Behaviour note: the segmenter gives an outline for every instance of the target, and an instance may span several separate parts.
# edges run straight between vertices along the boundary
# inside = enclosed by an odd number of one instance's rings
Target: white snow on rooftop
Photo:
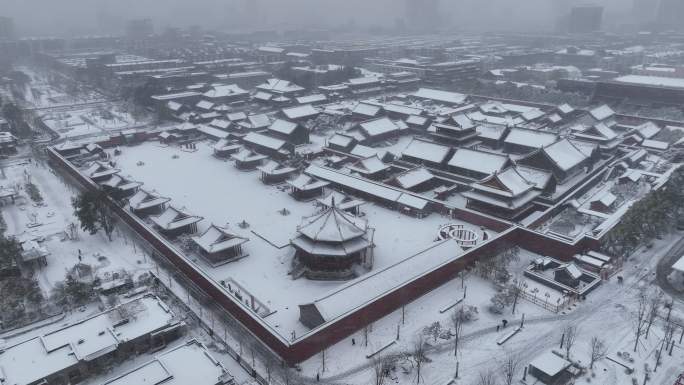
[[[215,359],[203,345],[195,340],[191,340],[184,344],[167,352],[161,354],[154,359],[126,373],[106,381],[102,385],[154,385],[158,384],[171,385],[216,385],[222,383],[218,380],[223,376],[231,377],[221,363]]]
[[[316,299],[313,303],[326,321],[335,319],[385,294],[394,288],[411,281],[424,274],[448,262],[458,258],[464,252],[455,240],[448,240],[433,244],[430,248],[420,252],[384,269],[357,279],[350,282],[322,297]]]
[[[462,104],[466,102],[467,96],[463,94],[433,89],[421,88],[412,95],[417,98],[426,99],[451,104]]]
[[[46,377],[66,369],[82,361],[88,361],[117,349],[119,345],[175,324],[174,315],[166,305],[154,296],[146,296],[120,305],[115,308],[99,314],[80,322],[41,336],[35,337],[4,349],[0,357],[0,366],[4,378],[9,385],[26,385],[36,383]],[[125,309],[120,313],[119,309]]]
[[[504,155],[474,150],[466,148],[458,148],[448,164],[452,166],[487,174],[491,174],[496,171],[501,171],[510,159]]]
[[[505,140],[506,143],[514,144],[528,147],[539,148],[553,144],[557,140],[557,136],[555,133],[519,128],[513,128],[507,136]]]
[[[397,126],[393,121],[388,118],[382,118],[373,120],[361,123],[360,126],[366,133],[372,137],[378,136],[390,133],[399,130]]]
[[[289,119],[299,119],[307,117],[313,117],[319,114],[319,111],[311,105],[307,104],[308,105],[296,106],[298,107],[287,108],[282,110],[283,114]]]
[[[450,147],[441,145],[434,143],[425,141],[418,139],[413,139],[402,153],[402,155],[435,163],[443,163],[451,150]]]
[[[639,75],[626,75],[614,79],[614,81],[631,84],[641,85],[656,86],[673,88],[684,89],[684,79],[681,78],[667,77],[649,76]]]
[[[572,364],[570,362],[558,356],[551,351],[547,351],[533,360],[530,365],[549,376],[555,376],[570,366]]]

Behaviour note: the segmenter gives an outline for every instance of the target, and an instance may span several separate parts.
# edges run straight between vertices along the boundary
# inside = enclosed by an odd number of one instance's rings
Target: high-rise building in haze
[[[129,20],[126,25],[126,36],[131,39],[138,39],[147,38],[154,34],[154,29],[153,24],[151,19],[148,18],[144,19],[139,19]]]
[[[654,0],[633,0],[632,9],[632,16],[635,23],[641,25],[645,24],[649,24],[653,22],[656,14],[657,7],[654,6]]]
[[[440,0],[406,0],[405,7],[405,21],[404,25],[410,30],[425,31],[433,31],[439,29],[441,25]]]
[[[684,30],[684,0],[660,0],[657,16],[657,22],[662,29],[675,29]]]
[[[0,16],[0,40],[10,40],[15,38],[14,21],[12,18]]]
[[[582,6],[576,6],[571,9],[568,22],[568,31],[574,33],[586,33],[595,32],[601,30],[602,21],[604,9],[602,6],[594,5],[584,5]]]

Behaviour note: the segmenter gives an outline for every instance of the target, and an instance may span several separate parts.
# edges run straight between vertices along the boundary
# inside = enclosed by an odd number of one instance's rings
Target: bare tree
[[[515,310],[520,297],[524,290],[525,281],[516,277],[510,287],[510,294],[512,298],[512,314],[515,314]]]
[[[503,378],[503,383],[506,385],[512,385],[514,377],[518,370],[520,362],[517,356],[511,353],[508,353],[506,358],[504,362],[503,362],[501,366],[501,370]]]
[[[607,348],[604,341],[595,335],[591,340],[590,349],[590,369],[594,369],[593,368],[594,363],[606,357],[607,353]]]
[[[374,385],[383,385],[389,373],[390,368],[392,363],[391,359],[388,357],[380,357],[373,360],[374,376]]]
[[[638,308],[635,314],[633,322],[633,328],[635,336],[635,341],[633,351],[636,352],[641,335],[644,334],[647,322],[648,309],[649,303],[648,297],[645,291],[641,291],[638,298]]]
[[[458,356],[460,338],[462,333],[463,325],[463,315],[464,313],[462,307],[460,310],[456,310],[451,316],[451,322],[453,327],[454,343],[454,356]]]
[[[659,308],[663,302],[663,297],[664,293],[659,289],[657,288],[652,291],[648,297],[648,303],[647,322],[645,334],[645,338],[648,338],[651,326],[657,317]]]
[[[427,345],[423,334],[418,334],[415,340],[412,353],[412,357],[415,363],[417,372],[416,377],[416,384],[420,383],[422,378],[421,375],[422,363],[427,360],[425,354]]]
[[[570,324],[567,324],[563,330],[563,347],[565,351],[567,359],[569,359],[571,351],[576,341],[578,333],[577,327]]]
[[[496,377],[494,373],[490,368],[489,370],[482,372],[479,373],[479,380],[477,384],[478,385],[496,385]]]

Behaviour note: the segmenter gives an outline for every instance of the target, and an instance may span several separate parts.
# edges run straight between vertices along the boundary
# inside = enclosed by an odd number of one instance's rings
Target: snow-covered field
[[[667,352],[662,355],[661,364],[654,373],[655,353],[660,348],[663,335],[664,322],[660,319],[655,322],[648,338],[642,335],[636,354],[633,350],[635,340],[633,326],[637,303],[637,295],[641,289],[654,287],[654,268],[656,263],[680,238],[681,234],[672,234],[647,251],[641,250],[625,265],[624,284],[619,284],[616,279],[603,283],[583,301],[572,304],[559,314],[551,313],[526,301],[520,303],[513,316],[508,307],[503,315],[493,315],[485,309],[494,291],[492,284],[476,276],[469,276],[465,282],[468,294],[464,304],[479,306],[480,319],[464,326],[461,350],[455,358],[453,341],[426,339],[430,347],[427,352],[428,362],[423,364],[421,384],[448,384],[454,376],[457,360],[459,367],[459,377],[454,384],[478,384],[480,374],[491,370],[499,380],[502,376],[501,366],[508,357],[514,357],[518,364],[513,384],[521,383],[524,368],[536,357],[551,350],[562,352],[559,346],[563,328],[569,324],[578,327],[577,340],[571,352],[571,360],[588,368],[591,337],[596,336],[603,340],[607,348],[607,356],[635,369],[634,373],[628,374],[623,367],[607,359],[598,360],[593,369],[577,379],[575,383],[591,383],[605,385],[631,385],[633,377],[641,385],[647,370],[650,377],[648,384],[671,385],[683,370],[684,348],[678,341],[682,328],[675,331],[675,345],[671,357]],[[326,371],[321,374],[321,381],[355,384],[366,384],[374,378],[373,362],[365,356],[396,339],[397,325],[400,325],[400,339],[379,356],[413,352],[415,338],[424,328],[437,321],[446,329],[451,327],[448,316],[452,313],[439,314],[439,310],[462,295],[461,281],[456,279],[406,307],[405,325],[401,321],[401,311],[397,311],[375,323],[369,335],[369,346],[365,347],[362,331],[326,350]],[[416,371],[410,360],[400,359],[386,384],[416,384]],[[302,363],[303,374],[310,378],[322,371],[322,354]],[[503,345],[496,344],[500,339],[519,323],[524,312],[526,321],[522,330]],[[505,318],[510,322],[506,330],[497,330],[495,325]],[[633,362],[617,357],[618,352],[627,352]],[[526,384],[540,383],[528,374]],[[523,252],[521,264],[533,255]],[[677,308],[684,306],[681,301],[674,301]],[[352,345],[351,338],[357,343]]]
[[[34,162],[25,162],[4,169],[6,180],[0,180],[0,185],[20,183],[23,189],[23,183],[28,177],[38,188],[45,201],[45,205],[36,207],[23,192],[16,205],[3,206],[3,216],[8,225],[7,234],[22,239],[45,238],[44,244],[51,253],[47,258],[47,265],[37,269],[35,273],[41,287],[47,296],[56,283],[65,279],[66,272],[79,262],[78,258],[79,250],[82,254],[82,262],[92,265],[96,274],[125,270],[133,274],[145,271],[150,268],[143,260],[145,256],[135,250],[132,244],[122,239],[109,243],[102,234],[91,235],[78,230],[78,240],[69,240],[67,236],[69,225],[76,222],[71,205],[71,198],[75,195],[76,191],[54,174],[52,170]],[[39,223],[37,227],[29,227],[29,223]]]
[[[245,172],[237,170],[232,164],[212,157],[211,142],[199,143],[197,152],[187,152],[175,147],[166,147],[149,142],[139,146],[122,148],[123,154],[113,159],[123,175],[144,183],[143,189],[153,190],[172,199],[171,205],[187,209],[190,213],[204,217],[199,227],[200,233],[213,223],[220,226],[230,224],[233,229],[251,240],[245,246],[248,257],[239,261],[218,267],[211,267],[201,258],[195,258],[196,264],[218,281],[233,278],[273,311],[278,311],[265,319],[282,334],[289,337],[294,330],[298,335],[308,330],[298,322],[298,305],[306,303],[339,286],[343,282],[320,282],[303,279],[293,280],[289,275],[293,251],[289,246],[279,249],[273,246],[286,246],[304,217],[315,214],[317,210],[312,202],[297,202],[280,186],[266,186],[258,179],[259,171]],[[435,240],[439,226],[453,221],[435,214],[423,219],[416,219],[367,202],[362,208],[364,217],[375,230],[374,270],[386,267],[426,248]],[[242,230],[237,224],[246,221],[250,227]],[[284,207],[291,213],[287,216],[279,213]]]
[[[119,105],[113,104],[109,104],[98,107],[78,108],[47,113],[43,117],[43,122],[50,128],[61,136],[67,138],[72,138],[89,135],[93,135],[106,134],[110,131],[122,130],[131,127],[136,127],[144,124],[148,121],[137,121],[130,113],[123,111]]]

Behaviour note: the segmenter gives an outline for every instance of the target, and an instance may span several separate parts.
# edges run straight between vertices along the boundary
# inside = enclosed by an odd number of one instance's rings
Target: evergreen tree
[[[108,197],[104,191],[99,190],[95,191],[87,191],[72,199],[72,205],[74,209],[74,214],[79,220],[81,227],[84,231],[88,231],[92,235],[97,234],[100,230],[104,231],[110,241],[112,240],[112,235],[114,228],[114,218],[108,204]]]

